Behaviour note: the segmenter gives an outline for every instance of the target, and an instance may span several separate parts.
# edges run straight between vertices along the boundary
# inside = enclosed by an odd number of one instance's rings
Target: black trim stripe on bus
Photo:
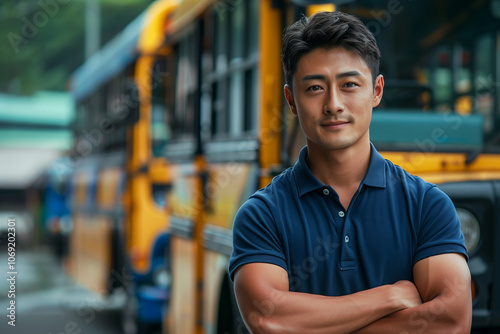
[[[212,162],[235,161],[256,161],[258,157],[259,142],[255,139],[246,139],[242,140],[235,140],[213,141],[205,143],[204,151],[208,161]]]
[[[186,239],[194,239],[194,222],[190,219],[183,218],[176,216],[171,215],[170,218],[170,226],[169,231],[171,235],[180,237]]]
[[[203,237],[203,243],[205,248],[211,250],[227,255],[231,255],[232,249],[232,230],[209,224],[204,228]]]
[[[72,159],[72,166],[68,166],[78,171],[84,169],[91,168],[95,168],[99,171],[104,168],[108,167],[123,167],[126,162],[126,152],[123,150],[116,151],[107,153],[98,153],[93,155],[87,156],[76,156]],[[70,155],[71,158],[71,152]]]
[[[165,148],[164,153],[168,160],[172,162],[192,161],[196,151],[196,142],[193,138],[189,140],[181,141],[169,143]]]
[[[125,216],[125,211],[122,206],[118,206],[107,208],[97,207],[93,205],[75,205],[70,208],[72,213],[77,214],[95,215],[100,216],[104,216],[121,217]]]

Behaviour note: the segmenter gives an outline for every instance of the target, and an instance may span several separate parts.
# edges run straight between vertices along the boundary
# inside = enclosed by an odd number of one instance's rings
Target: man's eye
[[[356,83],[352,82],[349,82],[345,84],[344,87],[350,88],[358,86]]]
[[[317,85],[312,85],[314,86],[311,86],[306,90],[311,91],[316,91],[321,89],[321,87]]]

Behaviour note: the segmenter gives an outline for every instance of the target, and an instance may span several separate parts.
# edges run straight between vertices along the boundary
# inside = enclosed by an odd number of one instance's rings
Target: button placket
[[[343,242],[341,248],[340,264],[341,264],[340,270],[344,271],[349,270],[353,270],[357,267],[357,263],[355,247],[353,243],[352,235],[350,235],[351,229],[350,227],[351,223],[348,213],[342,210],[338,210],[338,216],[343,220],[343,230],[342,228]]]

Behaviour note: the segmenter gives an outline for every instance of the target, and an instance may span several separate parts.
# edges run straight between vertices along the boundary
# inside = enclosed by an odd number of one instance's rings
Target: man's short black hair
[[[371,72],[373,84],[379,73],[380,52],[374,36],[369,30],[357,17],[341,12],[336,11],[334,12],[319,12],[308,18],[304,16],[299,20],[295,22],[284,31],[282,49],[282,60],[285,76],[286,83],[292,88],[293,76],[297,69],[297,65],[301,57],[317,48],[325,48],[330,49],[336,47],[342,47],[350,51],[356,52],[365,61]]]

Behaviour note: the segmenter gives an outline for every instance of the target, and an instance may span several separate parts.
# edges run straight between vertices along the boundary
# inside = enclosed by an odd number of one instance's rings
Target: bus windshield
[[[483,122],[480,127],[482,144],[500,146],[499,128],[500,124],[498,78],[496,62],[499,56],[496,52],[500,28],[500,2],[495,0],[487,1],[403,1],[358,0],[342,6],[338,9],[359,16],[376,37],[382,55],[380,69],[385,81],[384,97],[379,107],[374,112],[374,116],[378,110],[386,112],[415,112],[431,114],[458,115],[480,118]]]

